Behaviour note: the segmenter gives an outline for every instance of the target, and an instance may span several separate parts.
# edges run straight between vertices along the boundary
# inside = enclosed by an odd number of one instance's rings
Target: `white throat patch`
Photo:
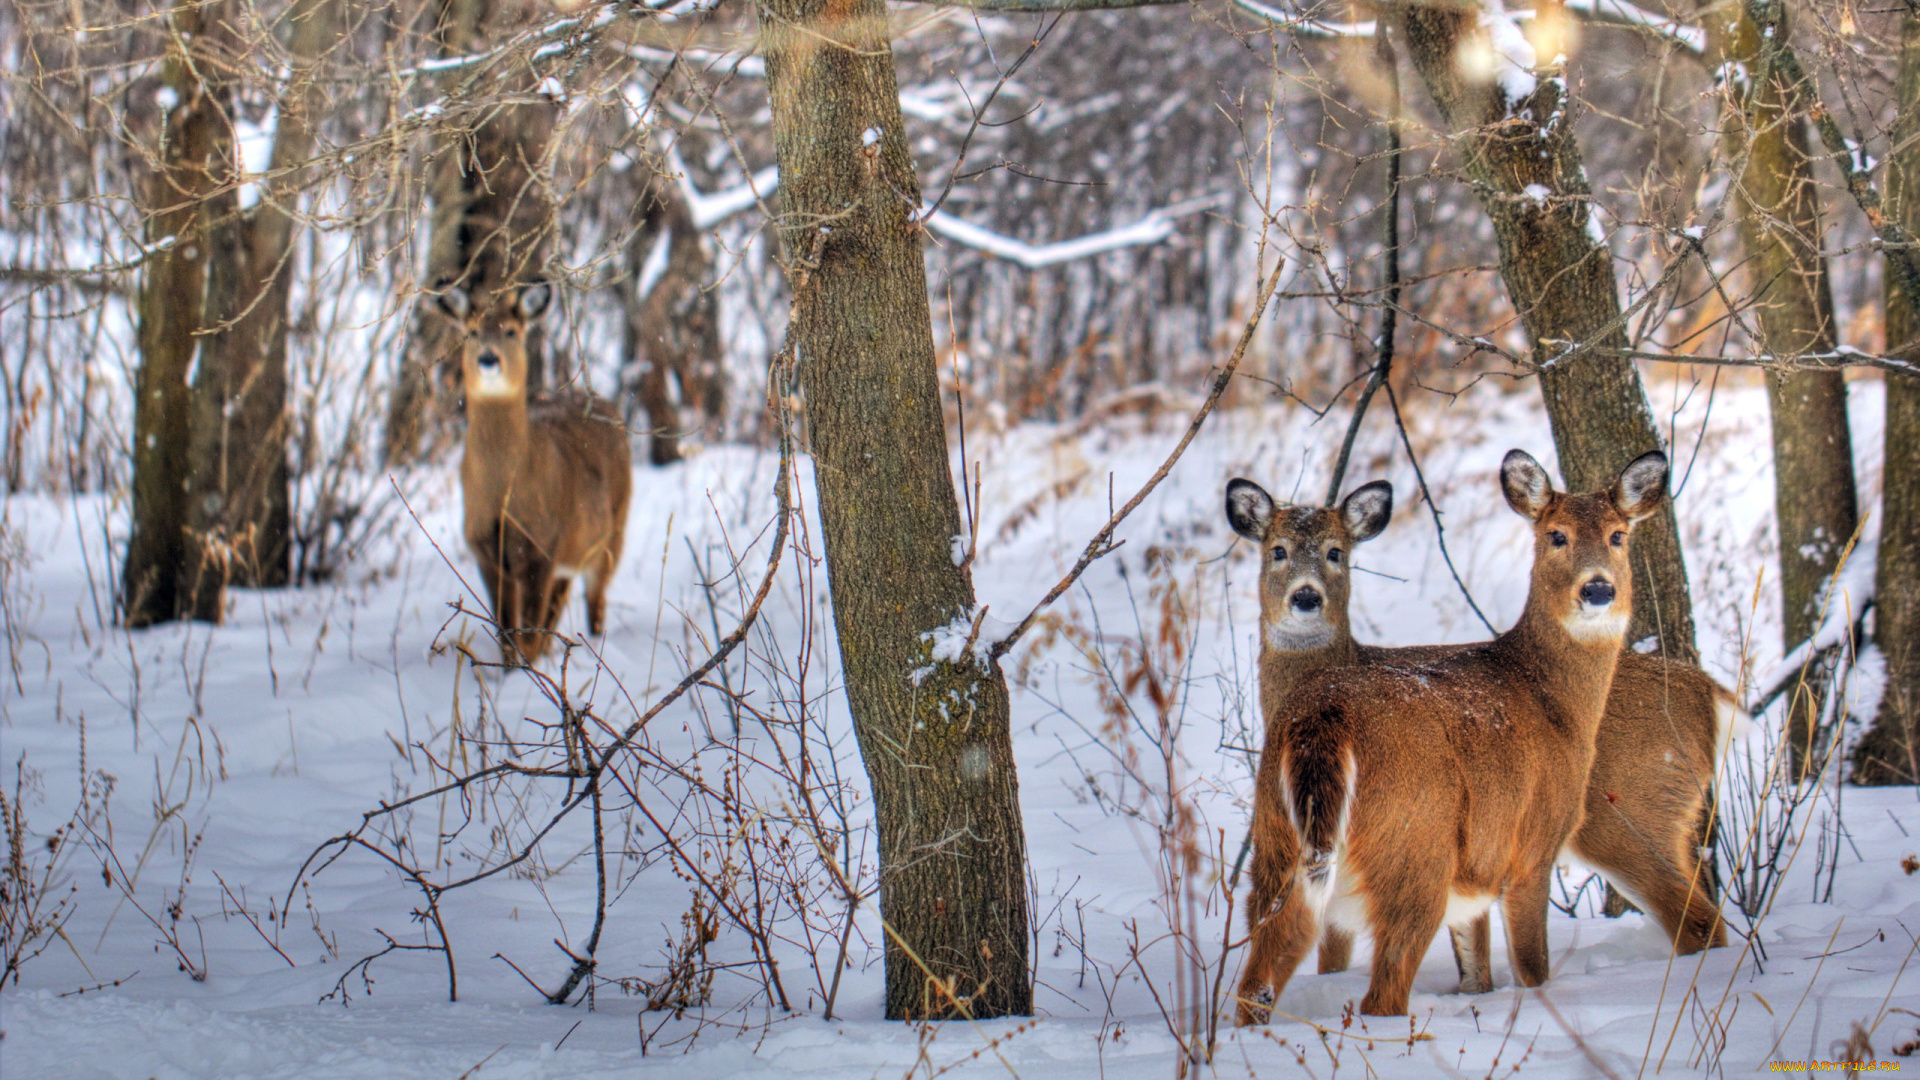
[[[497,400],[517,396],[517,392],[508,381],[503,371],[497,369],[492,371],[481,370],[477,374],[477,378],[466,387],[467,396],[471,399]]]
[[[1330,621],[1320,614],[1302,616],[1290,610],[1279,619],[1266,621],[1263,628],[1265,641],[1268,647],[1281,652],[1303,651],[1323,647],[1333,642],[1336,633]]]
[[[1563,625],[1571,637],[1580,642],[1590,644],[1624,639],[1629,623],[1629,614],[1618,604],[1610,604],[1603,606],[1592,606],[1583,604],[1563,620]]]

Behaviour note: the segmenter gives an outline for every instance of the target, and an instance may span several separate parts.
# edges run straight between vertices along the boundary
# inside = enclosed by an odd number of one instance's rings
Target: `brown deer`
[[[1652,452],[1632,461],[1608,490],[1584,494],[1556,493],[1539,463],[1515,449],[1503,461],[1500,483],[1511,507],[1534,523],[1535,557],[1526,607],[1517,623],[1501,637],[1422,664],[1378,660],[1323,670],[1305,678],[1267,714],[1266,740],[1256,780],[1253,869],[1249,903],[1251,945],[1239,989],[1238,1023],[1262,1022],[1323,922],[1370,932],[1375,945],[1371,981],[1360,1010],[1369,1015],[1404,1015],[1418,963],[1441,925],[1467,932],[1497,899],[1502,905],[1516,982],[1539,986],[1548,976],[1546,917],[1553,867],[1582,820],[1598,734],[1631,610],[1628,542],[1633,523],[1655,512],[1665,494],[1668,469],[1664,454]],[[1286,612],[1267,638],[1311,640],[1289,593]]]
[[[1694,665],[1622,651],[1597,737],[1594,765],[1588,778],[1585,817],[1569,844],[1571,850],[1656,917],[1682,955],[1725,944],[1714,882],[1701,857],[1714,776],[1739,712],[1731,694]],[[1271,713],[1301,681],[1321,670],[1367,664],[1423,665],[1460,652],[1464,645],[1386,648],[1355,642],[1348,618],[1349,562],[1354,547],[1380,534],[1392,513],[1393,488],[1382,480],[1356,488],[1337,509],[1280,505],[1254,481],[1235,479],[1227,485],[1227,516],[1232,529],[1255,544],[1262,555],[1260,689],[1264,710]],[[1451,932],[1463,992],[1476,993],[1492,989],[1488,915]],[[1319,972],[1344,971],[1350,962],[1354,929],[1327,922],[1319,944]]]
[[[454,285],[441,294],[438,304],[464,331],[462,360],[467,422],[461,472],[466,540],[480,566],[498,628],[503,659],[536,661],[544,655],[575,578],[583,578],[589,633],[603,633],[607,590],[621,555],[632,480],[627,434],[612,404],[584,393],[568,392],[529,397],[526,332],[551,303],[551,285],[535,281],[505,295],[505,302],[477,307],[466,290]]]

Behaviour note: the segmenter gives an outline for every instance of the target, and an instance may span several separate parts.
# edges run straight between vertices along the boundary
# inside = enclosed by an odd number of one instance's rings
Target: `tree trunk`
[[[1862,784],[1913,784],[1920,781],[1920,379],[1889,376],[1886,380],[1885,452],[1880,542],[1877,571],[1875,638],[1886,657],[1887,673],[1882,699],[1875,721],[1853,752],[1853,780]],[[1895,149],[1889,159],[1885,189],[1887,214],[1911,232],[1920,232],[1920,12],[1906,22],[1895,97],[1897,113],[1888,141]],[[1900,285],[1900,274],[1886,273],[1885,325],[1889,352],[1920,336],[1920,297],[1909,296]]]
[[[163,77],[174,102],[163,119],[162,143],[154,157],[160,165],[147,181],[145,240],[152,247],[137,301],[140,363],[135,380],[131,530],[122,571],[122,614],[127,626],[135,628],[178,619],[189,611],[188,474],[192,405],[188,377],[203,324],[210,244],[209,199],[229,174],[232,162],[223,159],[224,104],[220,87],[203,83],[195,72],[217,70],[204,53],[211,43],[202,32],[210,9],[190,0],[175,0]],[[192,62],[182,51],[183,46],[197,50]]]
[[[880,912],[885,925],[886,1016],[893,1019],[1031,1012],[1024,844],[1004,676],[984,660],[933,658],[932,631],[969,624],[975,601],[969,572],[951,559],[951,540],[960,530],[942,419],[921,239],[913,217],[919,203],[917,181],[906,143],[883,0],[766,0],[760,9],[776,150],[782,178],[783,234],[794,294],[789,335],[806,401],[834,616],[854,728],[874,794],[880,854]]]
[[[1707,22],[1723,62],[1737,63],[1756,76],[1744,95],[1743,114],[1729,116],[1725,136],[1731,161],[1745,151],[1747,164],[1734,187],[1734,210],[1757,311],[1758,347],[1782,356],[1833,350],[1837,335],[1832,296],[1820,246],[1823,235],[1818,192],[1803,114],[1794,101],[1798,91],[1771,75],[1761,36],[1743,0],[1723,4]],[[1809,639],[1818,625],[1826,590],[1859,518],[1843,372],[1768,372],[1766,376],[1772,423],[1784,647],[1790,649]],[[1823,678],[1793,704],[1789,725],[1795,769],[1805,768],[1814,755],[1817,722],[1827,690]]]
[[[221,226],[215,246],[218,258],[209,287],[208,325],[224,330],[204,337],[196,379],[192,447],[192,536],[202,547],[196,560],[195,617],[219,621],[225,585],[281,586],[290,578],[290,480],[287,449],[287,348],[294,220],[288,209],[297,202],[315,140],[315,116],[325,108],[324,91],[315,78],[316,61],[338,40],[339,0],[302,0],[290,10],[288,52],[292,67],[278,114],[265,191],[252,211]],[[244,46],[243,26],[227,25],[212,31]],[[221,21],[241,15],[230,9],[219,16]]]
[[[455,283],[463,285],[479,302],[491,302],[494,294],[544,274],[555,229],[555,206],[545,179],[549,142],[559,114],[555,103],[541,99],[483,110],[474,128],[447,132],[428,167],[431,222],[425,284],[434,294]],[[456,338],[428,295],[421,297],[389,401],[384,457],[390,464],[404,464],[439,455],[452,445],[459,396]],[[514,0],[442,0],[438,32],[441,56],[464,56],[510,35],[529,6]],[[548,383],[544,326],[528,327],[529,390],[537,391]],[[530,69],[515,82],[502,83],[501,92],[529,96],[538,81]],[[455,71],[444,79],[442,90],[450,94],[471,75]]]
[[[1397,21],[1415,64],[1448,126],[1456,133],[1454,143],[1494,225],[1507,289],[1525,327],[1534,358],[1546,362],[1575,342],[1622,349],[1628,345],[1609,249],[1588,231],[1597,221],[1562,82],[1543,76],[1526,100],[1510,102],[1498,80],[1469,81],[1457,60],[1463,44],[1485,39],[1476,8],[1399,3]],[[1565,484],[1572,490],[1593,490],[1611,481],[1632,457],[1662,445],[1639,375],[1629,360],[1587,352],[1539,374]],[[1637,645],[1651,638],[1663,654],[1692,662],[1697,656],[1690,599],[1674,514],[1670,505],[1636,529],[1634,545],[1634,608],[1628,641]]]
[[[697,409],[706,425],[715,425],[725,414],[725,383],[717,297],[706,286],[712,274],[712,261],[685,198],[671,180],[655,173],[641,196],[644,219],[627,246],[626,349],[630,370],[626,392],[630,422],[636,405],[645,412],[650,462],[658,467],[681,459],[680,438],[685,433],[684,407]],[[666,244],[664,267],[654,281],[645,281],[645,270],[658,244]]]

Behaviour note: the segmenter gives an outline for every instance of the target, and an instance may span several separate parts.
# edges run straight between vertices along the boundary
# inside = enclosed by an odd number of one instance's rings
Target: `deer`
[[[1710,865],[1702,857],[1712,812],[1712,787],[1722,754],[1745,718],[1732,693],[1694,665],[1627,650],[1620,655],[1596,742],[1595,760],[1586,785],[1585,815],[1568,848],[1658,921],[1680,955],[1723,946],[1726,940]],[[1262,552],[1259,684],[1263,713],[1270,714],[1298,684],[1318,671],[1363,664],[1425,664],[1462,651],[1458,645],[1385,648],[1355,641],[1348,616],[1352,551],[1384,532],[1393,511],[1393,487],[1384,480],[1364,484],[1333,508],[1281,505],[1254,481],[1236,478],[1226,486],[1228,525]],[[1463,993],[1483,993],[1492,989],[1489,917],[1484,915],[1450,934]],[[1328,922],[1318,945],[1318,970],[1322,974],[1347,970],[1352,954],[1353,930]]]
[[[467,424],[460,470],[465,539],[480,568],[496,624],[503,661],[532,664],[544,657],[575,578],[583,580],[589,634],[598,637],[604,633],[607,590],[621,557],[632,481],[627,432],[613,404],[589,394],[571,391],[530,396],[525,331],[546,312],[552,297],[552,285],[538,281],[504,291],[491,303],[479,305],[463,286],[449,286],[438,297],[439,308],[460,327]]]
[[[1371,934],[1375,945],[1370,983],[1359,1010],[1368,1015],[1405,1015],[1415,971],[1442,924],[1475,952],[1474,982],[1487,982],[1485,942],[1472,940],[1494,902],[1502,904],[1516,983],[1537,987],[1549,976],[1546,917],[1552,870],[1584,821],[1590,775],[1631,611],[1630,536],[1635,523],[1656,512],[1666,495],[1668,461],[1658,450],[1633,459],[1607,489],[1577,495],[1555,491],[1543,466],[1518,449],[1504,458],[1499,481],[1509,506],[1532,523],[1535,552],[1526,605],[1515,625],[1495,639],[1422,660],[1360,653],[1300,678],[1278,699],[1262,695],[1267,728],[1255,782],[1249,952],[1238,990],[1237,1024],[1262,1023],[1322,924]],[[1276,651],[1328,647],[1344,635],[1324,617],[1335,599],[1344,622],[1349,548],[1342,548],[1312,598],[1280,577],[1270,586],[1284,602],[1279,619],[1266,619],[1268,584],[1263,583],[1263,637]],[[1341,510],[1346,533],[1376,536],[1390,513],[1390,495],[1376,488]],[[1260,500],[1242,486],[1229,518],[1256,524]],[[1274,564],[1296,556],[1265,540],[1271,517],[1259,534]]]

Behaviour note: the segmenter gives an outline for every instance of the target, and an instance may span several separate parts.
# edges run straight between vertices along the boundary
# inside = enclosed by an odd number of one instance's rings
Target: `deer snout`
[[[498,368],[500,364],[500,358],[497,353],[491,350],[487,350],[480,353],[475,360],[476,365],[483,370],[492,370]]]
[[[1293,610],[1302,614],[1314,614],[1322,608],[1324,601],[1322,594],[1312,585],[1305,585],[1293,592],[1289,599],[1289,605]]]
[[[1595,578],[1582,585],[1579,591],[1579,596],[1583,605],[1590,607],[1604,607],[1610,605],[1615,597],[1615,589],[1612,583],[1600,578]]]

